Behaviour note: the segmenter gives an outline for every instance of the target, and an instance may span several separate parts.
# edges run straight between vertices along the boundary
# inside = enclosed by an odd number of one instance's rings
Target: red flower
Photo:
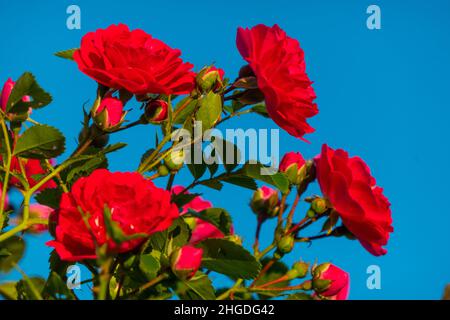
[[[174,254],[171,259],[171,267],[173,271],[179,278],[187,280],[193,277],[200,267],[203,254],[203,249],[194,247],[189,245],[186,245],[181,248],[177,250]]]
[[[194,87],[195,74],[191,71],[193,64],[184,63],[180,57],[181,51],[171,48],[164,43],[139,29],[130,31],[125,24],[118,25],[112,25],[107,28],[88,33],[82,38],[81,47],[74,54],[74,59],[81,71],[105,86],[117,89],[125,89],[134,94],[144,94],[148,93],[163,94],[182,94],[189,93]]]
[[[375,180],[370,174],[370,170],[363,160],[358,157],[349,158],[348,153],[341,149],[334,150],[324,145],[320,156],[315,159],[318,180],[323,194],[327,197],[331,204],[338,213],[347,229],[354,235],[369,252],[376,256],[383,255],[388,252],[382,247],[387,244],[389,237],[389,233],[393,231],[390,204],[388,200],[382,193],[383,189],[377,186]]]
[[[168,113],[168,104],[166,101],[158,99],[159,100],[152,100],[146,103],[145,108],[145,116],[147,120],[153,123],[159,123],[165,120],[166,120]]]
[[[303,135],[311,133],[315,130],[305,121],[318,113],[317,106],[314,102],[315,94],[305,70],[304,52],[300,47],[298,41],[287,36],[285,32],[277,25],[270,27],[261,24],[249,29],[238,28],[237,37],[237,46],[240,53],[247,62],[256,76],[259,89],[263,92],[269,116],[282,128],[290,134],[303,140]]]
[[[108,94],[108,95],[103,98],[100,103],[97,109],[93,111],[93,117],[97,125],[101,128],[105,130],[111,129],[119,126],[124,120],[126,114],[123,110],[123,105],[122,101]]]
[[[63,194],[60,204],[60,208],[56,216],[56,240],[48,242],[49,246],[54,247],[62,260],[73,261],[96,258],[96,247],[106,244],[109,252],[123,253],[133,249],[145,240],[141,238],[128,240],[119,244],[108,236],[104,221],[104,210],[106,205],[111,212],[111,220],[116,222],[125,235],[130,235],[143,233],[149,235],[167,229],[179,215],[176,205],[170,202],[170,193],[157,187],[150,181],[145,179],[137,173],[112,173],[105,169],[97,169],[90,176],[81,178],[75,182],[70,192]],[[89,225],[88,229],[83,218],[83,214]]]
[[[25,159],[21,158],[13,157],[11,163],[11,171],[20,175],[21,169],[19,162],[20,160],[25,170],[26,175],[30,188],[34,187],[47,173],[41,165],[40,160],[36,159]],[[50,180],[39,188],[39,191],[49,188],[56,188],[57,184],[52,180]],[[11,184],[19,188],[23,187],[19,179],[15,177],[11,177]],[[54,160],[51,160],[52,164],[54,164]]]
[[[341,269],[334,265],[329,263],[325,263],[317,267],[314,271],[314,275],[313,286],[315,280],[329,280],[330,282],[326,287],[319,291],[320,295],[328,298],[334,300],[347,300],[348,298],[350,283],[350,279],[349,274]]]

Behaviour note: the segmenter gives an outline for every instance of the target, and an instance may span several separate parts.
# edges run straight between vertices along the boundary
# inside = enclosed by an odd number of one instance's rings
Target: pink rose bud
[[[285,173],[291,183],[297,185],[305,178],[306,174],[306,165],[305,167],[306,162],[303,157],[300,153],[293,152],[289,152],[284,155],[280,163],[279,167],[279,171]]]
[[[183,280],[187,280],[193,277],[200,267],[203,253],[203,249],[194,247],[189,245],[186,245],[176,251],[172,256],[171,261],[171,267],[176,276]]]
[[[214,66],[209,66],[204,68],[197,74],[196,81],[197,85],[201,92],[216,91],[221,88],[223,84],[224,72],[223,70]]]
[[[7,104],[15,83],[11,78],[8,78],[8,79],[5,83],[2,89],[0,99],[0,106],[3,112],[7,111],[6,110]],[[22,99],[23,102],[28,102],[30,101],[30,97],[25,95]],[[31,107],[28,112],[29,114],[32,112]]]
[[[269,218],[274,217],[278,214],[279,208],[279,201],[278,192],[275,190],[266,186],[263,186],[255,191],[252,199],[250,205],[254,213],[258,215],[261,219],[265,219]]]
[[[115,128],[119,126],[124,120],[126,114],[123,110],[123,104],[121,100],[113,97],[110,95],[106,95],[101,101],[97,108],[94,108],[93,113],[93,118],[97,126],[103,130],[107,131]]]
[[[220,231],[217,227],[210,223],[196,217],[193,221],[190,222],[190,226],[192,229],[191,237],[189,243],[194,245],[204,240],[214,238],[224,238],[225,236],[222,231]],[[230,233],[233,234],[233,227],[231,227]]]
[[[39,204],[31,204],[29,208],[29,210],[30,218],[35,219],[39,219],[48,220],[51,213],[55,210],[47,206]],[[49,227],[45,224],[33,224],[28,230],[29,232],[34,233],[41,233],[45,232],[48,228]]]
[[[330,263],[325,263],[316,267],[313,272],[313,287],[316,292],[322,296],[334,300],[344,300],[348,299],[350,279],[349,278],[349,274],[336,266]]]
[[[146,103],[144,116],[145,116],[146,121],[153,123],[159,123],[165,120],[166,120],[168,112],[168,104],[166,101],[162,100],[152,100]]]

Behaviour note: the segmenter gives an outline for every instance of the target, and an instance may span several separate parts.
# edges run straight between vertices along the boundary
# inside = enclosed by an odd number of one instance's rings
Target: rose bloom
[[[140,245],[146,239],[140,238],[125,241],[119,244],[108,236],[104,221],[104,212],[105,206],[110,209],[112,221],[116,222],[125,235],[142,234],[150,235],[156,232],[167,229],[179,215],[177,206],[171,203],[171,197],[170,192],[157,187],[149,180],[145,179],[137,173],[112,173],[105,169],[97,169],[90,176],[81,178],[75,182],[70,192],[63,194],[58,212],[56,214],[56,239],[47,243],[50,247],[54,247],[62,260],[73,261],[96,258],[96,246],[107,245],[107,252],[120,253],[129,251]],[[83,215],[89,225],[89,230],[84,222]]]
[[[312,83],[305,72],[304,52],[300,47],[298,41],[287,36],[285,32],[277,25],[270,27],[261,24],[249,29],[239,28],[237,34],[237,47],[241,55],[248,63],[256,77],[258,86],[264,95],[268,113],[275,123],[292,135],[302,139],[305,134],[311,133],[315,130],[307,123],[307,119],[317,114],[319,110],[314,102],[316,96],[312,87]]]
[[[138,29],[130,31],[125,24],[112,25],[107,28],[88,33],[82,38],[80,49],[74,52],[74,59],[81,71],[105,86],[117,89],[125,89],[134,94],[144,94],[148,93],[161,94],[185,94],[190,92],[194,86],[195,75],[191,70],[193,65],[189,63],[184,63],[180,57],[181,51],[171,48],[161,41],[153,38],[142,30]]]
[[[383,248],[388,242],[390,232],[393,232],[390,205],[389,201],[383,194],[383,189],[377,186],[375,180],[371,175],[370,170],[363,160],[358,157],[349,157],[347,152],[341,149],[334,150],[325,145],[323,145],[321,154],[315,158],[318,182],[323,193],[328,199],[341,218],[345,226],[361,243],[369,252],[376,256],[387,254],[387,250]]]
[[[206,239],[213,238],[224,238],[225,235],[215,226],[208,222],[198,218],[194,218],[194,227],[192,231],[191,236],[189,243],[194,245]],[[198,196],[186,204],[181,208],[181,214],[187,213],[189,209],[199,212],[212,207],[212,203]],[[171,189],[174,194],[178,194],[184,190],[184,186],[176,186]],[[230,232],[233,233],[233,228],[232,226]]]
[[[19,175],[21,172],[21,170],[19,162],[20,160],[25,170],[25,172],[30,188],[34,187],[47,173],[41,165],[40,160],[36,159],[27,159],[12,157],[11,166],[11,171]],[[57,184],[52,180],[50,180],[39,188],[39,191],[49,188],[56,188]],[[20,180],[15,177],[11,177],[11,184],[21,189],[22,187]],[[52,159],[50,161],[53,166],[56,162]]]
[[[94,118],[100,127],[104,129],[108,129],[116,127],[122,123],[124,119],[126,112],[123,111],[123,104],[121,100],[111,96],[112,95],[108,94],[102,99],[100,104],[94,112]]]

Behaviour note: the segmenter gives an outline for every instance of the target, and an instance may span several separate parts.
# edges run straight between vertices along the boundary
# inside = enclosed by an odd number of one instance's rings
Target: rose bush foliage
[[[52,102],[51,95],[41,88],[34,76],[27,71],[15,81],[8,77],[1,92],[1,136],[0,271],[7,273],[21,261],[28,236],[49,232],[53,239],[46,244],[54,249],[49,259],[49,275],[47,279],[25,277],[21,281],[0,283],[0,295],[8,299],[76,299],[76,292],[66,286],[68,267],[73,264],[85,266],[92,274],[90,286],[94,299],[168,299],[176,296],[182,299],[238,299],[267,298],[347,300],[350,290],[350,274],[329,262],[312,265],[302,260],[298,247],[319,239],[345,236],[349,239],[357,239],[374,256],[384,255],[390,234],[393,230],[390,203],[376,183],[366,163],[358,157],[350,157],[346,151],[323,146],[321,153],[313,159],[305,159],[297,149],[286,153],[273,176],[261,174],[263,165],[255,162],[240,163],[237,158],[225,164],[187,161],[192,155],[179,146],[191,148],[195,141],[173,140],[170,136],[182,128],[192,133],[197,122],[201,122],[202,130],[215,128],[228,119],[245,114],[268,117],[289,134],[302,140],[314,130],[307,121],[318,113],[312,82],[307,74],[304,53],[298,41],[290,37],[277,25],[237,29],[236,45],[245,62],[234,81],[220,67],[208,65],[198,69],[181,59],[181,51],[173,48],[142,30],[119,24],[85,34],[78,49],[57,52],[57,56],[74,61],[80,70],[99,85],[90,111],[83,110],[83,125],[78,134],[78,147],[66,152],[65,138],[57,128],[35,122],[31,116]],[[201,185],[218,193],[225,183],[252,190],[248,211],[255,214],[255,236],[252,246],[235,233],[235,227],[241,223],[238,215],[217,207],[196,189]],[[110,143],[114,133],[143,125],[153,126],[164,136],[151,145],[143,145],[142,156],[134,172],[112,172],[108,167],[108,155],[127,146],[124,142]],[[259,239],[263,224],[270,219],[276,219],[276,228],[266,231],[273,239],[269,246],[261,248]],[[227,288],[215,288],[210,273],[220,273],[233,280],[234,284]],[[12,189],[19,190],[23,198],[20,206],[11,204],[9,194]],[[132,121],[129,105],[140,105],[141,115]],[[178,181],[180,170],[190,170],[192,181]],[[319,234],[311,234],[306,228],[313,224],[323,224]],[[323,194],[310,194],[308,186],[317,182]],[[297,262],[289,266],[284,263],[284,255],[295,255]],[[299,204],[303,200],[310,208],[302,214]],[[228,140],[227,145],[238,151],[238,147]]]

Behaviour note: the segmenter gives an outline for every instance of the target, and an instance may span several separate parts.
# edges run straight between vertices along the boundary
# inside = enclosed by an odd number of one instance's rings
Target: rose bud
[[[317,198],[313,200],[311,204],[311,208],[315,213],[320,214],[321,214],[327,211],[328,209],[328,205],[326,199],[321,198]]]
[[[15,83],[11,78],[8,78],[3,87],[0,96],[0,106],[3,112],[6,112],[7,104],[12,91],[14,87]],[[10,121],[24,121],[32,111],[32,110],[33,109],[29,108],[28,112],[23,115],[19,115],[10,113],[7,115]],[[25,95],[22,99],[23,102],[28,102],[30,101],[30,97]]]
[[[223,70],[214,66],[209,66],[204,68],[197,74],[196,79],[196,83],[201,92],[208,92],[212,90],[215,91],[219,90],[223,86],[223,82],[224,72]]]
[[[254,193],[250,205],[254,213],[258,215],[261,219],[265,220],[265,219],[274,217],[278,214],[279,208],[279,203],[278,192],[273,189],[266,186],[262,186],[264,187],[258,188]]]
[[[255,74],[249,65],[248,64],[244,66],[239,70],[239,76],[237,77],[242,78],[251,77],[255,77]]]
[[[332,300],[345,300],[348,298],[349,288],[349,274],[341,269],[330,263],[324,263],[314,268],[313,273],[313,280],[312,284],[315,291],[322,296]]]
[[[189,245],[185,245],[172,254],[171,261],[171,266],[172,270],[177,277],[184,280],[187,280],[193,277],[200,267],[203,253],[203,249],[194,247]]]
[[[101,101],[98,105],[93,108],[92,113],[93,118],[96,125],[101,129],[105,131],[109,131],[114,129],[118,127],[123,123],[125,116],[127,112],[123,112],[123,104],[121,100],[113,97],[108,93]]]
[[[290,281],[296,278],[302,278],[306,277],[307,274],[309,269],[309,263],[306,263],[302,261],[298,261],[300,262],[295,262],[292,267],[292,269],[287,272],[287,275]]]
[[[291,235],[283,235],[277,242],[277,248],[279,252],[279,253],[284,254],[291,252],[294,246],[294,241],[295,243],[294,237]]]
[[[157,171],[158,171],[158,175],[161,177],[165,177],[166,176],[170,173],[168,168],[164,164],[160,164]]]
[[[169,153],[164,160],[165,165],[171,172],[175,172],[179,170],[183,167],[184,161],[184,153],[183,149],[179,149],[181,150],[176,150]]]
[[[147,121],[151,123],[160,123],[165,120],[166,120],[168,112],[168,104],[166,101],[162,100],[158,99],[160,100],[152,100],[146,103],[145,107],[144,116]]]
[[[280,163],[279,167],[279,171],[285,173],[292,184],[297,185],[305,178],[306,174],[306,162],[303,157],[300,153],[293,152],[289,152],[284,155]]]
[[[55,210],[47,206],[38,204],[31,204],[29,207],[29,212],[30,218],[35,219],[39,219],[48,220],[51,214],[51,213]],[[48,230],[48,226],[45,224],[33,224],[28,230],[29,232],[34,233],[42,233]]]

